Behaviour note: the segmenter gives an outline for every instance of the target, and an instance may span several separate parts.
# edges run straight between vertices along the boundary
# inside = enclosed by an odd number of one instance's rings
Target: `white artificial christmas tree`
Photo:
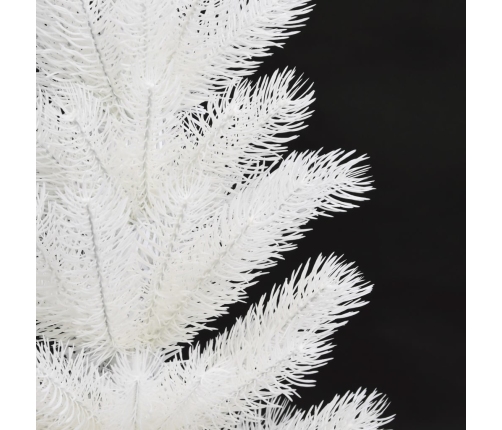
[[[278,46],[302,24],[312,6],[307,0],[37,0],[37,328],[37,429],[304,429],[365,430],[380,429],[392,419],[382,416],[386,403],[379,394],[349,393],[305,413],[288,406],[296,388],[315,384],[308,376],[328,360],[331,335],[365,302],[361,300],[371,289],[353,266],[335,257],[321,257],[307,264],[248,311],[230,330],[215,337],[205,348],[188,344],[208,323],[226,312],[228,305],[245,298],[257,277],[295,246],[309,220],[353,207],[371,187],[361,158],[341,151],[285,154],[285,146],[304,125],[314,93],[288,69],[253,82],[246,79],[258,66],[257,58],[269,55],[269,48]]]

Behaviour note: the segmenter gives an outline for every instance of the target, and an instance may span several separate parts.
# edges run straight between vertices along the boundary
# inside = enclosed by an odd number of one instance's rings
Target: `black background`
[[[275,283],[280,283],[310,257],[333,252],[355,262],[368,280],[375,285],[368,305],[334,336],[333,360],[319,370],[316,387],[300,389],[296,404],[303,408],[331,399],[337,394],[363,387],[385,393],[391,402],[387,413],[397,415],[390,428],[397,430],[444,430],[465,428],[465,23],[465,5],[456,0],[355,0],[345,1],[319,0],[301,33],[290,38],[282,49],[275,49],[272,56],[266,59],[256,75],[270,73],[278,68],[294,67],[312,82],[316,91],[315,112],[298,139],[289,144],[291,149],[357,150],[359,154],[368,154],[375,188],[359,208],[308,223],[313,230],[266,275],[248,292],[253,303]],[[230,313],[213,325],[220,328],[230,326],[237,316],[244,314],[248,305],[231,306]],[[198,340],[205,340],[210,334],[206,332]]]

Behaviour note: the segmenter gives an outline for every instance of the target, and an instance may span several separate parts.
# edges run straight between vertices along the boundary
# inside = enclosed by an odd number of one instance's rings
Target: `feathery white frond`
[[[128,201],[116,192],[110,184],[105,182],[96,189],[84,186],[78,191],[67,189],[59,197],[62,203],[52,202],[47,203],[47,212],[39,216],[39,246],[48,266],[52,268],[60,283],[56,291],[44,296],[45,306],[38,309],[39,333],[49,338],[73,342],[81,347],[93,348],[95,352],[106,356],[133,345],[138,336],[137,332],[141,309],[138,305],[140,293],[136,286],[134,232],[129,222]]]
[[[67,90],[72,92],[72,99],[67,99],[56,94],[51,94],[44,90],[39,90],[37,94],[37,143],[39,147],[44,149],[46,153],[52,159],[52,163],[57,165],[61,179],[62,187],[71,185],[75,182],[82,182],[84,175],[88,181],[92,173],[96,177],[110,177],[105,159],[109,151],[108,144],[118,138],[117,134],[114,129],[113,118],[108,115],[104,108],[101,100],[97,98],[90,92],[80,86],[68,86]],[[50,184],[52,182],[41,173],[40,180]],[[48,174],[53,170],[53,166],[46,167]]]
[[[158,301],[158,321],[162,328],[159,332],[158,345],[166,345],[169,340],[183,335],[187,340],[202,327],[201,323],[207,322],[225,312],[226,306],[245,297],[245,289],[252,285],[262,270],[273,266],[282,253],[296,247],[291,242],[303,237],[303,226],[310,220],[329,211],[341,211],[355,206],[350,200],[360,201],[364,199],[358,195],[370,189],[369,180],[363,176],[368,167],[357,165],[364,157],[344,161],[352,153],[344,154],[339,150],[321,156],[317,154],[292,154],[275,169],[259,176],[221,208],[216,218],[193,245],[189,258],[182,254],[172,257],[173,270],[166,276],[170,281],[162,286],[167,304],[163,305],[162,300]]]
[[[351,264],[345,264],[335,257],[323,258],[319,256],[309,272],[309,264],[292,275],[291,279],[279,288],[275,288],[265,303],[265,295],[256,306],[252,307],[245,318],[237,321],[230,331],[218,337],[201,353],[193,351],[189,360],[205,363],[205,368],[224,367],[235,373],[229,381],[231,394],[217,406],[206,409],[203,402],[191,407],[198,410],[198,415],[192,415],[192,424],[205,421],[211,428],[230,428],[238,418],[253,418],[255,412],[281,395],[292,396],[295,392],[295,386],[312,386],[314,381],[304,377],[313,373],[329,359],[324,357],[331,349],[328,339],[344,322],[339,320],[355,315],[356,309],[366,304],[360,299],[371,290]],[[179,413],[186,416],[182,408]]]
[[[169,400],[165,383],[165,373],[164,369],[167,365],[163,361],[168,357],[159,352],[155,353],[148,349],[136,350],[126,354],[117,354],[115,362],[111,366],[108,373],[110,383],[104,387],[102,397],[102,406],[100,412],[100,423],[102,429],[132,430],[137,429],[160,429],[159,422],[162,415],[160,411],[165,410]]]
[[[386,417],[382,416],[387,407],[387,401],[376,392],[366,395],[366,390],[359,390],[353,394],[349,392],[342,396],[337,396],[330,402],[323,407],[322,405],[312,408],[308,412],[291,410],[284,410],[285,405],[279,405],[275,408],[270,408],[266,410],[264,418],[261,422],[242,422],[235,429],[242,430],[380,430],[393,419],[393,416]]]
[[[86,359],[83,353],[77,354],[69,346],[58,343],[52,346],[46,341],[37,344],[37,429],[80,430],[97,430],[101,428],[97,418],[99,412],[100,396],[100,391],[104,384],[105,376],[100,375],[97,367]]]
[[[113,2],[100,3],[101,8],[97,11],[92,2],[84,0],[37,0],[37,76],[39,83],[42,87],[65,91],[66,85],[70,83],[82,84],[108,102],[116,104],[121,93],[118,77],[121,65],[115,58],[113,46],[108,36],[101,44],[98,40],[98,34],[106,30],[114,38],[110,26],[114,25],[113,21],[106,18],[107,11],[113,7]]]
[[[223,188],[228,192],[235,184],[239,184],[248,176],[256,172],[257,168],[265,161],[278,161],[280,152],[285,150],[283,144],[295,138],[294,133],[304,128],[304,122],[312,113],[307,109],[313,100],[313,92],[303,88],[303,82],[294,79],[294,71],[286,70],[282,72],[276,71],[272,76],[261,79],[254,85],[244,80],[233,87],[229,87],[222,93],[216,93],[208,102],[206,107],[186,117],[187,148],[181,155],[179,163],[189,170],[204,172],[215,177]]]
[[[183,77],[182,86],[196,95],[200,93],[203,97],[206,91],[227,87],[235,79],[250,74],[259,62],[250,58],[266,56],[271,47],[281,45],[283,40],[296,32],[292,29],[300,27],[305,20],[303,16],[311,10],[310,0],[246,0],[212,1],[199,0],[192,3],[187,9],[185,21],[179,36],[177,48],[172,60],[175,65],[177,75]]]

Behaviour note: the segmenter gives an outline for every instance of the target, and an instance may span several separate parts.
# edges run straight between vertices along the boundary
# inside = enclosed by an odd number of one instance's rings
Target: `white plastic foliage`
[[[129,222],[130,215],[127,209],[127,200],[114,192],[108,182],[104,181],[97,190],[83,184],[80,190],[64,189],[57,201],[47,202],[47,213],[39,216],[38,247],[58,284],[55,291],[43,292],[44,306],[38,308],[39,333],[51,339],[74,341],[80,347],[89,347],[96,353],[108,357],[118,351],[130,349],[138,340],[139,319],[136,315],[140,294],[135,281],[140,271],[135,271],[135,250],[134,231]],[[62,319],[61,311],[67,316]],[[41,198],[39,205],[45,204]]]
[[[270,173],[266,172],[250,182],[247,188],[229,200],[227,204],[222,206],[213,223],[197,240],[188,260],[180,258],[175,264],[175,269],[181,276],[172,275],[169,286],[169,308],[163,310],[163,317],[168,320],[163,325],[167,331],[178,330],[184,327],[193,332],[198,329],[198,323],[207,321],[225,312],[226,305],[244,298],[244,289],[250,286],[260,270],[273,266],[281,253],[295,247],[291,242],[302,237],[302,226],[325,210],[330,211],[342,210],[354,206],[335,197],[339,195],[347,199],[361,200],[356,194],[369,189],[367,180],[361,177],[365,167],[353,167],[360,158],[341,165],[339,161],[345,158],[339,153],[333,152],[323,156],[312,154],[293,154]]]
[[[342,396],[337,396],[330,402],[324,406],[313,407],[308,412],[285,409],[285,404],[267,410],[263,423],[243,422],[236,427],[240,430],[376,430],[389,423],[394,417],[381,417],[387,406],[387,402],[376,391],[366,396],[366,390],[359,390],[354,393],[349,392]]]
[[[309,413],[283,411],[298,387],[314,385],[310,375],[328,360],[330,336],[364,303],[360,299],[371,290],[355,270],[335,257],[318,258],[309,270],[308,265],[250,309],[246,316],[203,348],[195,345],[184,360],[179,350],[233,303],[245,299],[247,289],[305,234],[307,221],[354,207],[371,187],[363,157],[353,158],[350,151],[282,154],[310,116],[313,91],[290,70],[277,71],[254,82],[242,78],[251,75],[272,46],[280,46],[304,21],[313,4],[306,0],[37,0],[37,334],[45,339],[37,346],[37,428],[58,429],[351,429],[380,430],[390,419],[381,417],[386,405],[375,394],[351,393]]]
[[[247,414],[251,420],[258,409],[282,395],[290,398],[295,392],[295,386],[313,386],[314,380],[304,378],[328,360],[324,355],[332,349],[327,339],[345,322],[337,321],[355,314],[354,310],[365,304],[359,299],[372,289],[363,282],[356,270],[334,258],[325,259],[319,257],[309,271],[308,264],[297,272],[279,288],[274,288],[267,300],[263,297],[257,305],[252,307],[245,318],[241,319],[227,332],[219,336],[201,353],[197,350],[191,352],[188,362],[192,360],[205,362],[208,369],[225,366],[232,375],[229,388],[230,395],[218,405],[205,410],[202,403],[197,409],[200,414],[193,417],[193,425],[206,416],[222,420],[215,428],[227,428]]]
[[[37,428],[46,429],[96,429],[100,428],[98,416],[100,410],[101,392],[106,383],[107,376],[100,374],[98,367],[87,359],[83,353],[76,354],[66,345],[61,344],[52,350],[47,342],[37,345]]]

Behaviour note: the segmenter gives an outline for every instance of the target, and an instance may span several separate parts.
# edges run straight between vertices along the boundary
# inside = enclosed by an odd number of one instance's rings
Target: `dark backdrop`
[[[397,415],[390,428],[397,430],[455,430],[465,428],[465,139],[465,5],[456,0],[319,0],[305,27],[265,60],[258,74],[270,73],[277,68],[292,66],[314,83],[316,93],[315,112],[298,139],[290,144],[290,148],[302,150],[323,148],[329,150],[340,148],[368,154],[375,188],[360,208],[311,222],[312,231],[298,243],[298,249],[285,254],[285,258],[251,290],[249,302],[254,302],[275,283],[279,283],[309,257],[333,252],[355,262],[368,280],[375,285],[368,305],[335,335],[333,360],[318,371],[316,388],[300,389],[296,403],[303,408],[331,399],[337,394],[363,387],[385,393],[391,401],[388,412]],[[231,313],[213,325],[230,327],[236,316],[244,314],[248,306],[236,305],[230,309]]]

